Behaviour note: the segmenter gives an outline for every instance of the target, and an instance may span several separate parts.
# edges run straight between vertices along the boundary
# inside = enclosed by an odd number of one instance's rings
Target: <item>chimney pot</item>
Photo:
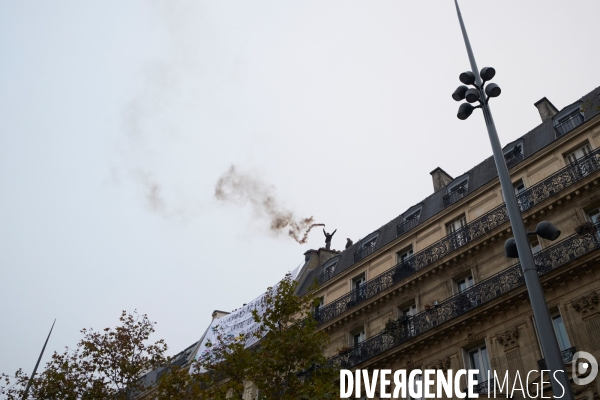
[[[557,114],[558,112],[557,108],[545,97],[533,104],[538,110],[541,118],[543,122],[550,120],[553,116]]]
[[[434,192],[436,192],[440,189],[446,186],[454,179],[442,169],[438,167],[430,172],[433,180]]]

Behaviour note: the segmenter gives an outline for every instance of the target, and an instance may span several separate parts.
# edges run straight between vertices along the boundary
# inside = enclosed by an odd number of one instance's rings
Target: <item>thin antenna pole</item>
[[[33,371],[32,375],[30,377],[22,398],[23,400],[27,399],[28,394],[38,367],[44,353],[47,344],[53,329],[56,319],[55,319],[45,342]]]

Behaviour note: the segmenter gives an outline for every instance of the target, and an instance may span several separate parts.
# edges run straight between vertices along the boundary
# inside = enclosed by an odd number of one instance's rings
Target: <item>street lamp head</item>
[[[466,72],[461,73],[459,77],[460,81],[466,85],[472,85],[474,84],[476,79],[474,74],[470,71],[466,71]]]
[[[494,83],[491,83],[487,85],[485,89],[485,93],[490,97],[497,97],[501,94],[501,90],[499,86],[498,85]]]
[[[519,257],[515,239],[511,238],[507,240],[506,241],[504,246],[505,250],[505,254],[507,258],[517,258]]]
[[[467,103],[464,103],[460,105],[458,112],[457,117],[462,120],[466,120],[472,113],[475,108],[471,104]]]
[[[468,88],[467,86],[461,85],[456,89],[452,95],[452,98],[456,101],[460,101],[464,99],[465,97],[465,93],[467,92]]]
[[[466,91],[465,96],[467,102],[472,103],[476,102],[476,101],[480,100],[480,94],[479,90],[475,88],[471,88]]]
[[[491,80],[495,75],[495,69],[492,67],[485,67],[481,69],[480,73],[481,79],[485,82]]]
[[[553,241],[557,239],[560,236],[561,232],[558,228],[551,223],[547,221],[541,221],[536,227],[535,234],[545,239]]]

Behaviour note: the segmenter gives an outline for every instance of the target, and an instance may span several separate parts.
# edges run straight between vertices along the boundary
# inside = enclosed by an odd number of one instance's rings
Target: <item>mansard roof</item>
[[[404,216],[415,210],[418,206],[422,206],[418,225],[422,225],[444,210],[443,198],[447,193],[447,187],[464,179],[467,175],[469,179],[466,197],[497,177],[497,171],[493,157],[491,156],[455,179],[445,187],[438,190],[422,201],[411,207],[387,223],[364,237],[370,237],[374,232],[378,232],[377,241],[374,248],[375,252],[397,238],[397,226],[404,221]],[[506,145],[503,149],[508,149],[519,141],[523,140],[523,155],[525,160],[563,136],[558,135],[554,127],[553,118],[542,123],[532,130],[521,137]],[[580,102],[585,121],[589,120],[600,113],[600,86],[574,103],[564,107],[561,111]],[[339,261],[332,276],[338,275],[355,265],[354,255],[361,247],[362,239],[341,253]],[[303,295],[315,279],[323,272],[321,267],[308,271],[306,277],[302,279],[302,283],[298,293]],[[520,163],[512,164],[511,169]]]

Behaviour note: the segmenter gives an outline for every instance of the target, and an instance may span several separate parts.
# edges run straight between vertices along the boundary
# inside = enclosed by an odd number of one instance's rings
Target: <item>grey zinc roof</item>
[[[419,220],[419,225],[425,222],[443,210],[443,198],[446,194],[446,186],[437,191],[376,230],[364,236],[369,237],[373,232],[380,232],[374,250],[375,252],[397,238],[396,233],[396,228],[403,220],[402,216],[414,210],[422,204],[422,208]],[[524,160],[536,153],[557,139],[552,119],[542,123],[526,134],[505,146],[506,148],[523,139]],[[454,183],[468,175],[469,179],[467,196],[497,177],[497,172],[492,155],[467,172],[454,179]],[[600,113],[600,86],[581,98],[584,111],[584,117],[586,121]],[[339,261],[334,272],[334,277],[350,268],[354,263],[354,253],[360,249],[361,241],[358,241],[349,248],[341,252]],[[302,283],[299,294],[304,294],[317,276],[323,272],[322,266],[310,271]]]

